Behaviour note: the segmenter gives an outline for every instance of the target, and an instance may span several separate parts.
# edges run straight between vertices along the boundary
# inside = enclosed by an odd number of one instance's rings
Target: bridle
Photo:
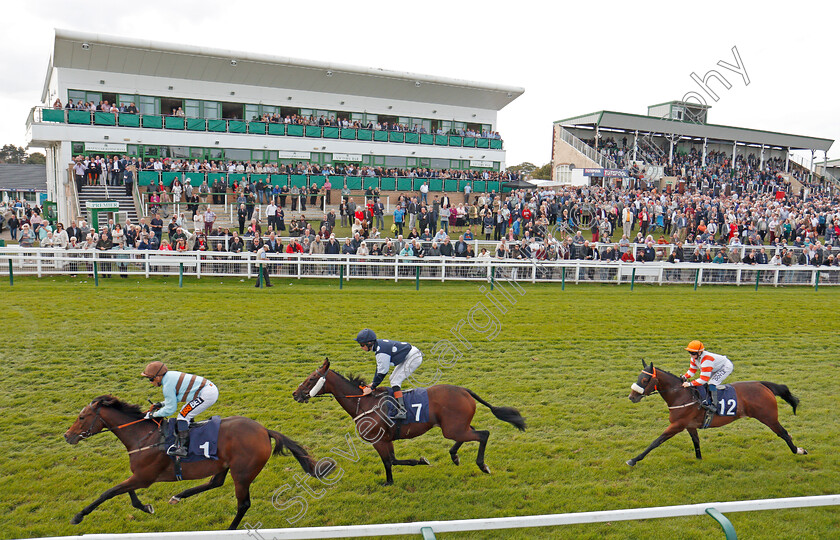
[[[86,430],[80,434],[80,439],[84,440],[102,431],[113,431],[147,420],[143,418],[111,428],[105,421],[99,411],[101,405],[92,401],[89,405],[95,414],[94,418],[87,430]],[[138,443],[145,441],[146,439],[160,427],[160,422],[151,418],[149,419],[157,426],[139,440]],[[94,434],[94,429],[97,420],[102,424],[102,428]]]

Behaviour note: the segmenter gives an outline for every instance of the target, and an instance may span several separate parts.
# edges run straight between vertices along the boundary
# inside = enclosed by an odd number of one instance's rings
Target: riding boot
[[[187,442],[189,431],[189,423],[185,420],[178,419],[176,423],[176,439],[175,444],[171,445],[167,451],[167,454],[171,456],[186,457],[188,452]]]
[[[405,420],[407,416],[403,394],[399,386],[394,386],[393,389],[394,393],[394,397],[397,401],[398,405],[394,418],[396,420]]]
[[[706,408],[712,412],[717,412],[718,402],[718,390],[715,385],[708,386],[709,396],[709,402]]]

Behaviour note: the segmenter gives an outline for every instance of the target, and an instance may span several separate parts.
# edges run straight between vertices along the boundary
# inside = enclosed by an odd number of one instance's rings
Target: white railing
[[[558,126],[563,141],[567,143],[590,159],[604,168],[618,168],[617,163],[602,153],[596,150],[575,136],[570,132],[562,127]]]
[[[735,529],[723,513],[776,510],[840,505],[840,495],[816,496],[704,503],[684,505],[558,514],[438,521],[426,521],[407,523],[391,523],[359,525],[269,529],[247,523],[244,530],[224,531],[189,531],[154,533],[110,534],[93,534],[44,538],[39,540],[159,540],[182,539],[219,540],[279,540],[407,535],[423,535],[423,539],[433,539],[437,533],[445,533],[515,529],[638,520],[710,515],[723,527],[727,538],[735,538]],[[827,530],[823,536],[830,537],[834,534]],[[768,523],[772,523],[773,517],[767,516]],[[563,537],[562,531],[558,531],[558,536]]]
[[[651,284],[659,285],[674,284],[759,286],[802,285],[815,287],[840,284],[840,267],[798,265],[794,266],[662,262],[632,263],[599,261],[434,257],[381,257],[350,255],[270,254],[265,262],[272,277],[299,279],[305,278],[395,280],[438,281],[479,281],[512,280],[521,282],[574,283]],[[254,253],[149,251],[145,250],[70,250],[10,247],[0,249],[0,275],[7,275],[12,282],[15,276],[86,275],[93,278],[171,276],[257,278],[259,263]]]

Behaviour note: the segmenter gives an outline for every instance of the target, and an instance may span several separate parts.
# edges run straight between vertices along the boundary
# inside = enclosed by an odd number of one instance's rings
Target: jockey
[[[188,454],[186,445],[189,429],[189,424],[193,418],[213,405],[218,399],[218,390],[213,383],[202,377],[168,369],[162,362],[154,361],[146,366],[141,375],[149,380],[153,385],[162,387],[164,401],[155,403],[147,414],[146,418],[160,418],[168,416],[177,411],[179,401],[187,403],[178,412],[176,424],[176,442],[167,449],[167,455],[183,457]]]
[[[383,339],[377,339],[376,335],[371,329],[362,329],[355,339],[364,351],[374,351],[377,367],[376,372],[370,386],[363,388],[363,395],[369,395],[382,382],[389,371],[391,365],[396,366],[389,380],[399,407],[395,416],[395,420],[406,420],[405,404],[401,387],[402,382],[412,374],[422,363],[422,354],[420,350],[408,343]]]
[[[709,391],[709,395],[705,401],[701,403],[701,407],[716,413],[718,404],[717,387],[733,371],[734,367],[732,363],[726,356],[712,353],[705,351],[704,346],[699,340],[692,340],[686,348],[691,357],[689,370],[681,377],[684,381],[682,387],[706,385]],[[699,377],[692,381],[688,380],[697,372],[699,367],[700,373]]]

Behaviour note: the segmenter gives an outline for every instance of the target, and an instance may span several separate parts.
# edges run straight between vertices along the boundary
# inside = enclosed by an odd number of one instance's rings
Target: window
[[[406,158],[399,156],[384,156],[384,166],[391,168],[391,167],[404,168],[406,165]],[[378,166],[381,163],[377,163]]]
[[[190,157],[193,159],[202,159],[204,155],[204,149],[202,148],[191,148],[190,153]]]
[[[137,95],[132,95],[120,94],[118,97],[119,105],[128,107],[132,103],[137,103]]]
[[[149,96],[139,96],[137,104],[139,112],[142,114],[154,115],[159,113],[157,106],[158,102],[156,98]]]
[[[203,118],[208,119],[221,119],[221,106],[219,102],[209,101],[203,101]]]
[[[245,104],[245,120],[250,121],[258,120],[260,117],[260,109],[259,105],[249,104]]]
[[[251,150],[235,149],[226,149],[224,152],[225,158],[229,160],[244,161],[250,160],[251,156]]]
[[[82,142],[73,142],[72,145],[72,152],[74,155],[83,154],[85,149],[84,147],[84,143]]]
[[[556,167],[555,172],[555,180],[564,184],[570,184],[572,180],[572,176],[571,169],[570,165],[566,164],[561,164]]]
[[[449,159],[431,158],[431,163],[430,167],[434,169],[445,169],[449,167],[450,161]]]
[[[223,157],[223,150],[219,148],[212,148],[208,150],[210,160],[221,160]]]
[[[201,102],[197,100],[185,100],[184,105],[184,112],[186,117],[193,118],[201,118]]]
[[[265,152],[262,150],[253,150],[251,154],[251,160],[254,161],[263,161]]]
[[[86,91],[70,90],[68,92],[68,98],[73,100],[74,103],[82,102],[86,102]]]

